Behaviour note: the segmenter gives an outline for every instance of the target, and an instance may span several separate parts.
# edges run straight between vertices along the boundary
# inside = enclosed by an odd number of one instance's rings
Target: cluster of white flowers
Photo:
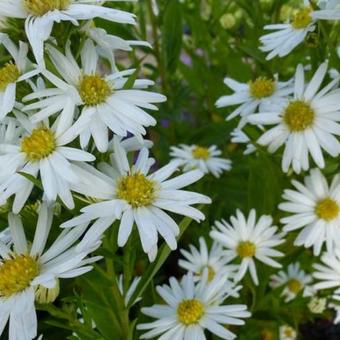
[[[117,242],[121,248],[125,245],[134,227],[137,227],[143,249],[151,261],[156,259],[160,233],[171,250],[177,249],[177,237],[180,232],[178,224],[170,214],[184,215],[200,223],[205,216],[192,205],[211,203],[210,197],[183,189],[201,178],[204,174],[211,173],[216,177],[231,169],[231,161],[219,157],[222,152],[215,146],[182,146],[172,149],[173,160],[165,166],[154,169],[155,160],[149,156],[152,142],[144,139],[147,128],[156,124],[156,119],[145,110],[158,110],[156,104],[166,101],[166,96],[146,90],[155,83],[147,79],[136,79],[136,69],[120,70],[115,61],[115,50],[130,51],[134,46],[152,47],[146,42],[123,39],[95,26],[92,19],[99,18],[121,24],[136,24],[133,14],[106,6],[102,2],[82,0],[9,0],[0,2],[1,21],[6,25],[6,19],[23,19],[27,42],[13,41],[8,34],[0,32],[0,44],[4,50],[7,63],[0,67],[0,203],[11,211],[8,216],[9,228],[0,234],[0,335],[4,330],[9,319],[9,339],[31,340],[37,336],[37,321],[34,302],[53,301],[59,293],[59,279],[79,276],[92,269],[91,263],[100,260],[99,256],[87,256],[100,246],[104,232],[115,222],[119,223]],[[239,288],[225,274],[210,280],[211,271],[233,272],[236,266],[227,266],[225,260],[220,258],[221,247],[216,245],[212,251],[216,259],[211,265],[209,274],[196,273],[195,280],[189,265],[190,273],[182,279],[180,294],[174,279],[169,280],[177,303],[171,299],[169,309],[158,308],[144,309],[149,316],[172,317],[173,323],[166,322],[166,326],[140,325],[141,329],[157,328],[143,337],[155,336],[170,329],[169,334],[177,333],[179,339],[193,335],[192,339],[204,339],[204,327],[224,338],[232,338],[233,334],[218,323],[242,324],[241,318],[250,316],[244,305],[219,306],[230,295],[234,296]],[[85,196],[84,201],[95,202],[82,208],[79,215],[61,224],[61,234],[44,253],[53,222],[53,210],[59,199],[67,209],[76,209],[75,194]],[[33,244],[26,240],[20,214],[38,193],[41,202]],[[61,45],[55,34],[54,26],[64,22],[71,23],[84,39],[78,51],[68,39]],[[124,298],[127,305],[140,280],[136,277]],[[103,153],[108,162],[97,162],[95,155]],[[128,157],[128,152],[138,153],[133,164]],[[160,288],[160,295],[168,295],[169,288]],[[116,283],[124,296],[122,278]],[[173,177],[181,167],[185,173]],[[202,274],[206,278],[197,282],[197,277]],[[178,322],[173,313],[178,314],[179,325],[172,329]],[[109,67],[103,67],[103,60],[108,62]],[[207,253],[206,245],[201,240],[201,245]]]
[[[321,256],[322,264],[314,264],[314,272],[310,275],[301,269],[298,262],[288,265],[287,271],[281,271],[271,277],[270,287],[274,288],[283,287],[282,295],[287,303],[301,293],[304,297],[313,296],[310,304],[317,299],[318,291],[322,289],[334,289],[329,306],[337,311],[335,322],[339,322],[340,314],[339,298],[340,284],[339,268],[340,260],[340,174],[326,177],[321,171],[326,167],[328,159],[337,159],[340,153],[340,103],[339,72],[335,69],[328,70],[328,60],[320,64],[311,77],[307,79],[306,73],[312,69],[311,65],[297,65],[295,75],[287,81],[279,81],[277,75],[260,76],[244,84],[228,77],[223,80],[233,93],[219,98],[216,103],[217,108],[236,106],[228,116],[227,120],[240,116],[237,128],[231,134],[231,142],[246,144],[245,156],[251,154],[261,147],[267,147],[269,153],[280,153],[283,173],[295,177],[292,181],[293,189],[285,189],[283,195],[284,201],[277,206],[284,214],[280,221],[283,226],[283,233],[296,235],[294,246],[312,247],[314,256]],[[260,50],[267,53],[266,60],[287,56],[311,34],[316,30],[320,20],[340,20],[340,2],[336,0],[320,0],[315,4],[307,0],[301,1],[301,7],[295,11],[288,22],[268,25],[263,28],[272,32],[262,36]],[[230,249],[230,261],[239,254],[237,240],[247,241],[247,253],[252,253],[255,258],[262,260],[256,254],[261,248],[256,246],[256,237],[250,244],[248,240],[255,231],[248,229],[249,221],[244,220],[242,233],[238,233],[235,223],[241,220],[238,213],[238,219],[231,219],[231,225],[224,221],[216,223],[218,230],[211,233],[212,237]],[[247,258],[242,260],[239,276],[243,276],[248,266],[255,284],[257,280],[254,262]],[[251,124],[261,135],[256,141],[252,141],[246,132],[247,124]],[[273,256],[281,256],[275,253],[264,244],[264,232],[258,234],[262,245]],[[282,329],[281,339],[296,339],[296,332],[290,336],[284,337]],[[274,243],[270,240],[271,247],[279,243],[279,236]],[[325,304],[327,299],[321,299],[323,308]],[[271,265],[276,266],[279,264],[271,260]],[[331,81],[324,84],[328,75]],[[296,176],[304,175],[302,180]]]

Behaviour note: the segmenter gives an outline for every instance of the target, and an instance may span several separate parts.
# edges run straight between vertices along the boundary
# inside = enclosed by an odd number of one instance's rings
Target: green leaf
[[[30,181],[36,186],[42,190],[43,190],[42,184],[40,180],[37,179],[37,178],[30,174],[23,172],[19,172],[17,173],[21,175]]]
[[[168,71],[175,71],[180,54],[182,46],[182,20],[181,7],[178,0],[168,0],[167,4],[164,11],[163,23],[162,30],[162,50],[164,54],[165,65]]]

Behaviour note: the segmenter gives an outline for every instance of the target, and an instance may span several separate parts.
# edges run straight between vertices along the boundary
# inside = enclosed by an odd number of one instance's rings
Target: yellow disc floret
[[[195,159],[201,159],[205,160],[209,159],[210,155],[210,153],[209,149],[204,147],[197,146],[192,150],[192,154]]]
[[[316,204],[315,211],[316,215],[321,219],[328,221],[330,221],[338,217],[338,216],[340,212],[340,208],[338,204],[334,199],[328,197],[321,200]]]
[[[35,259],[28,255],[19,255],[15,254],[10,258],[4,260],[0,265],[0,296],[5,297],[9,297],[14,294],[18,293],[22,291],[28,287],[33,279],[39,274],[39,263]]]
[[[307,7],[300,10],[295,14],[291,23],[292,27],[296,29],[302,29],[307,27],[312,21],[312,19],[311,15],[312,9],[309,7]]]
[[[85,75],[82,79],[79,87],[80,95],[85,105],[90,106],[94,106],[102,103],[113,93],[113,89],[107,81],[99,76],[95,75]]]
[[[136,172],[138,173],[128,175],[119,179],[116,191],[117,197],[128,202],[132,207],[136,208],[150,205],[154,201],[155,197],[155,182],[146,178],[142,173]]]
[[[34,162],[42,159],[50,155],[56,148],[56,141],[55,136],[53,131],[47,128],[43,127],[44,128],[38,128],[33,130],[31,134],[23,139],[21,143],[21,151],[25,153],[28,160]]]
[[[24,2],[24,6],[29,13],[35,16],[42,16],[51,11],[58,10],[64,10],[68,8],[70,4],[70,0],[21,0]]]
[[[201,269],[200,274],[201,275],[203,275],[204,270],[207,269],[208,271],[208,282],[211,282],[214,278],[216,274],[214,268],[213,270],[212,266],[208,265],[206,266],[205,266]]]
[[[0,69],[0,90],[1,92],[5,90],[7,86],[11,83],[15,83],[19,77],[20,73],[16,65],[12,63],[7,63],[1,68]]]
[[[256,248],[255,244],[249,241],[240,241],[236,249],[237,254],[242,258],[248,257],[252,257],[254,256],[256,252]]]
[[[274,80],[266,78],[267,77],[260,77],[255,80],[256,81],[251,81],[249,84],[249,88],[251,96],[256,98],[259,99],[271,96],[274,92],[276,88],[276,84]]]
[[[202,317],[204,313],[204,306],[202,302],[196,299],[192,299],[190,300],[184,300],[178,305],[177,312],[178,318],[181,323],[188,326],[189,325],[198,323],[199,321]]]
[[[297,294],[300,292],[303,286],[299,280],[295,279],[290,279],[287,284],[288,288],[292,293]]]
[[[291,101],[284,111],[283,116],[283,120],[288,127],[290,131],[295,132],[300,132],[305,130],[313,125],[315,119],[315,115],[314,111],[309,104],[303,101],[298,100],[294,101]]]

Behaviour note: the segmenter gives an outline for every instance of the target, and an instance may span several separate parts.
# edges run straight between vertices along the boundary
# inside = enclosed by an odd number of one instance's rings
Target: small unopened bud
[[[315,314],[321,314],[325,310],[327,301],[326,298],[324,298],[312,297],[309,303],[308,302],[308,307],[311,312]]]
[[[40,285],[36,288],[35,295],[35,301],[40,304],[46,304],[53,303],[57,298],[60,292],[60,287],[59,280],[57,280],[56,283],[55,287],[51,288],[47,288],[41,285]]]

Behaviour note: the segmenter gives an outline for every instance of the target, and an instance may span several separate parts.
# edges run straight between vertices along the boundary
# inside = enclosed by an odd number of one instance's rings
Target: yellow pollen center
[[[204,305],[199,300],[195,299],[190,299],[192,300],[184,300],[178,305],[177,312],[179,321],[183,324],[189,326],[187,325],[196,324],[200,320],[204,313]]]
[[[24,6],[29,13],[36,16],[42,16],[47,13],[51,11],[58,10],[64,10],[68,8],[70,4],[70,0],[23,0],[24,4]]]
[[[210,282],[214,279],[215,275],[216,274],[214,269],[209,265],[208,265],[204,267],[203,267],[200,273],[201,276],[206,268],[208,269],[208,281]]]
[[[283,116],[283,120],[292,132],[300,132],[310,127],[314,123],[315,115],[313,110],[308,103],[303,101],[297,100],[295,101],[291,101],[284,111]]]
[[[22,291],[28,287],[33,279],[39,274],[39,265],[37,261],[33,258],[28,255],[20,255],[14,254],[11,258],[3,261],[0,265],[0,296],[9,297],[14,294],[18,293]]]
[[[80,95],[85,105],[90,106],[94,106],[102,103],[113,93],[113,89],[107,81],[99,76],[95,75],[85,75],[82,79],[80,85]]]
[[[284,331],[284,335],[287,337],[293,337],[294,335],[294,331],[292,329],[288,328],[287,327]]]
[[[302,285],[300,281],[296,279],[292,279],[290,280],[289,280],[287,284],[288,288],[292,293],[297,294],[301,291],[302,287]]]
[[[311,13],[313,8],[307,7],[300,10],[295,14],[291,23],[292,27],[296,29],[302,29],[307,27],[312,21]]]
[[[251,81],[249,85],[250,93],[252,96],[258,99],[271,96],[274,92],[276,88],[276,85],[274,80],[266,78],[267,77],[260,77],[255,80],[256,81]]]
[[[116,191],[117,197],[128,202],[132,207],[136,208],[150,205],[154,201],[155,197],[155,182],[148,179],[142,174],[138,172],[121,178],[118,182]]]
[[[192,154],[195,159],[199,159],[208,160],[210,156],[210,152],[208,148],[197,146],[192,150]]]
[[[236,250],[238,255],[242,258],[248,257],[252,257],[255,255],[256,251],[256,247],[254,243],[247,241],[243,241],[239,243]]]
[[[16,82],[20,75],[20,73],[16,65],[12,63],[7,63],[1,68],[0,69],[0,92],[4,91],[9,84],[12,83]]]
[[[321,200],[316,204],[315,211],[316,215],[321,219],[328,221],[330,221],[334,219],[339,215],[340,209],[340,208],[336,201],[332,199],[327,197],[327,198]]]
[[[49,155],[55,150],[56,146],[56,142],[54,133],[50,129],[44,128],[39,128],[33,130],[31,134],[23,139],[21,143],[21,151],[25,153],[28,160],[34,162],[43,159]]]

